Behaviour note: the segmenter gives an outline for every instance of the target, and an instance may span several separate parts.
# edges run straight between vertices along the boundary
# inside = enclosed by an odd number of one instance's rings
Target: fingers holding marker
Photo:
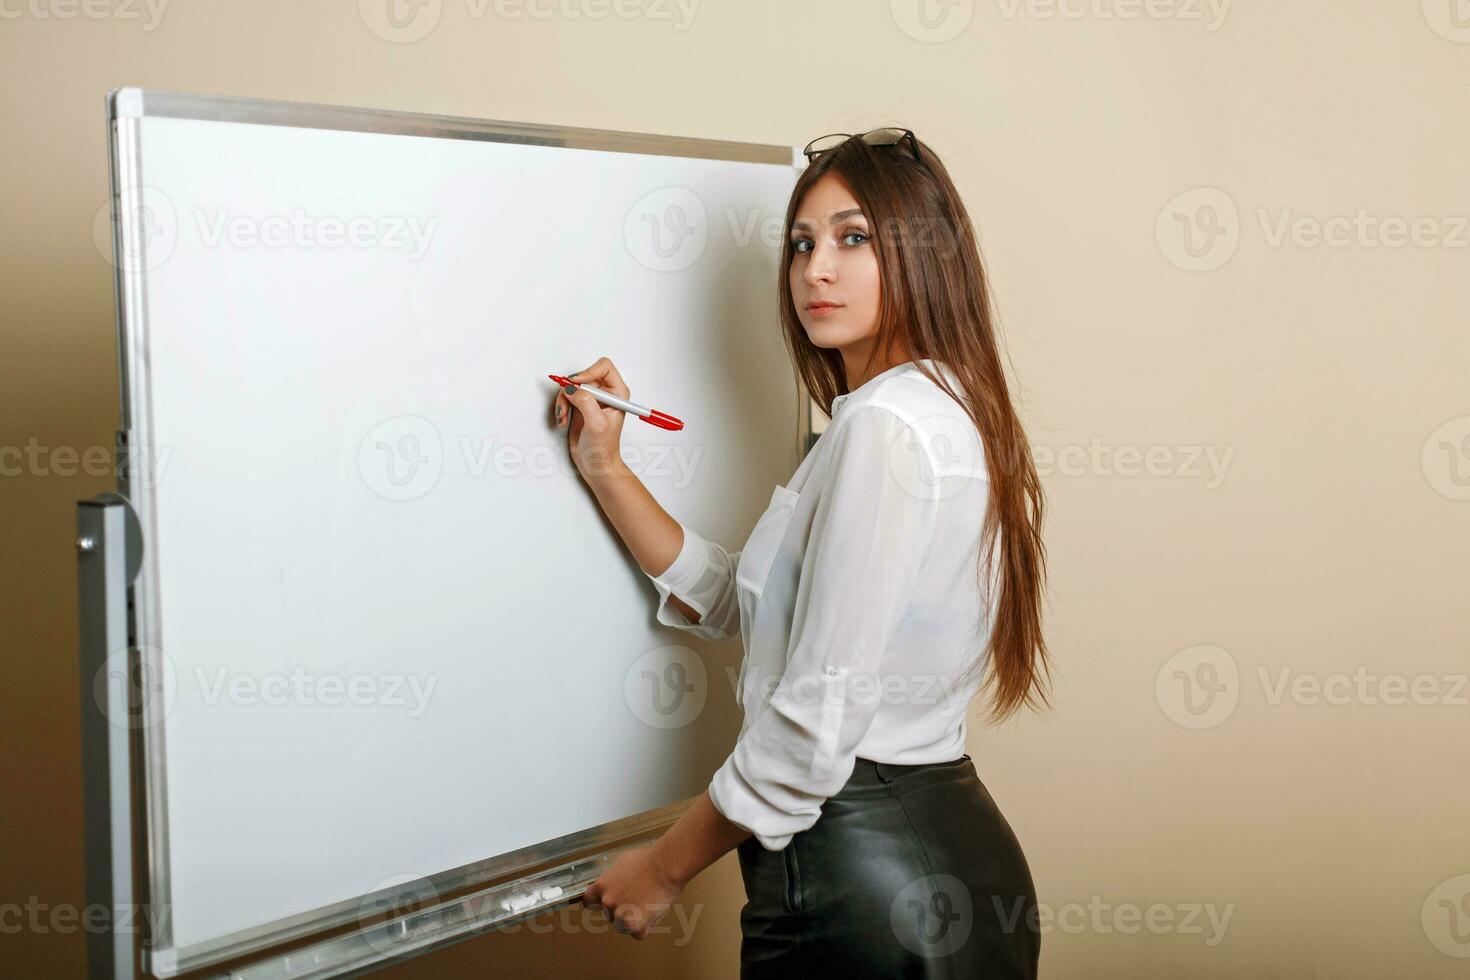
[[[563,426],[572,419],[572,410],[566,396],[577,390],[574,385],[571,389],[564,388],[556,393],[556,397],[553,401],[553,415],[556,419],[556,425]],[[573,372],[563,378],[575,378],[585,372]]]
[[[604,414],[605,409],[591,393],[574,386],[565,386],[562,391],[562,395],[583,417],[584,424],[594,432],[600,432],[609,424]]]
[[[599,358],[595,363],[583,371],[566,376],[580,384],[592,384],[626,401],[630,396],[629,389],[612,361],[605,356]]]

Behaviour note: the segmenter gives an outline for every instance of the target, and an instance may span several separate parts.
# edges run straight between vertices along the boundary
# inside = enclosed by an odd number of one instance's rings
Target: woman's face
[[[792,259],[788,273],[789,286],[797,315],[811,342],[817,347],[841,349],[850,377],[866,360],[877,334],[880,299],[878,259],[866,219],[845,183],[830,171],[812,184],[798,204],[791,231]],[[819,307],[818,303],[832,303],[834,307]]]

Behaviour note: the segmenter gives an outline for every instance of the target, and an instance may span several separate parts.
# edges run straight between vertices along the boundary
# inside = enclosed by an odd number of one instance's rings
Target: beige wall
[[[527,6],[443,0],[438,25],[408,44],[380,39],[354,2],[171,2],[156,22],[146,6],[72,8],[63,0],[0,0],[0,298],[0,447],[45,450],[0,482],[4,674],[0,903],[79,904],[82,896],[72,501],[112,487],[107,475],[65,475],[64,447],[108,446],[117,420],[111,270],[92,243],[92,222],[107,193],[102,97],[125,85],[765,142],[899,123],[913,128],[947,160],[977,221],[996,288],[1024,413],[1048,476],[1053,587],[1049,630],[1059,670],[1054,712],[996,730],[973,726],[969,752],[1027,849],[1043,905],[1056,916],[1042,943],[1046,977],[1460,977],[1470,960],[1470,799],[1465,595],[1470,594],[1470,182],[1470,32],[1449,19],[1454,0],[1314,0],[1219,7],[1200,0],[1071,0],[1065,17],[1040,0],[956,0],[925,27],[912,0],[867,3],[623,2],[638,17],[593,19],[594,0]],[[696,925],[640,944],[616,935],[525,935],[474,940],[389,972],[396,975],[736,976],[741,885],[731,854],[686,893]],[[0,971],[80,972],[77,934],[0,931]],[[1337,246],[1312,239],[1312,224],[1360,217]],[[1192,222],[1198,255],[1179,238]]]

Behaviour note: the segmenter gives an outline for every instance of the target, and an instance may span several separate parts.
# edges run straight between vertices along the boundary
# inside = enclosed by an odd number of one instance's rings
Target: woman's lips
[[[808,305],[807,309],[810,315],[817,317],[825,316],[833,313],[842,308],[841,304],[823,303]]]

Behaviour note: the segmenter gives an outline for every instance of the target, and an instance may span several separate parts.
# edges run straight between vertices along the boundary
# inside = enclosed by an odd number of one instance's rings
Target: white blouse
[[[708,787],[716,809],[774,851],[817,821],[824,801],[844,786],[858,757],[897,765],[949,761],[965,754],[965,713],[980,684],[978,674],[959,687],[956,679],[983,649],[989,634],[996,578],[978,588],[979,537],[990,488],[979,433],[955,400],[908,362],[890,368],[833,401],[832,420],[785,487],[778,485],[741,551],[732,553],[683,526],[683,546],[670,568],[651,578],[660,596],[656,620],[713,641],[740,633],[746,649],[736,693],[746,715],[737,744]],[[668,601],[671,592],[700,613],[694,625]],[[923,360],[962,394],[955,375],[939,361]]]

